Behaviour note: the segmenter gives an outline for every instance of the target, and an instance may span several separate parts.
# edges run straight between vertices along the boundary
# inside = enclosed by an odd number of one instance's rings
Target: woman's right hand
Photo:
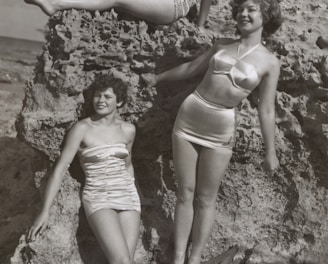
[[[33,241],[39,236],[41,236],[47,227],[47,223],[49,218],[49,213],[47,212],[41,212],[37,217],[34,222],[33,224],[30,228],[27,235],[27,241],[29,242]]]
[[[145,74],[141,74],[141,77],[143,81],[148,85],[146,86],[155,86],[157,84],[156,75],[151,73],[147,73]]]

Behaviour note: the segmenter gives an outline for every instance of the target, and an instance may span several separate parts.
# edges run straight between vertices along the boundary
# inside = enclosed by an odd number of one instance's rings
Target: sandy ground
[[[7,137],[12,138],[16,138],[16,131],[14,125],[16,117],[20,110],[22,106],[22,101],[24,97],[24,82],[19,82],[17,83],[1,83],[0,86],[0,138]],[[4,145],[3,147],[0,143],[0,149],[3,149]]]

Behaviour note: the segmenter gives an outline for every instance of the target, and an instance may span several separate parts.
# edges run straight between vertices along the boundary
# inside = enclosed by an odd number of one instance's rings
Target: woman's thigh
[[[173,147],[173,156],[175,173],[177,177],[178,185],[178,191],[187,191],[194,192],[196,184],[196,177],[198,162],[198,149],[199,147],[177,135],[173,135],[172,139]]]
[[[136,211],[119,211],[118,214],[123,233],[130,253],[131,258],[133,258],[139,236],[140,228],[140,213]]]
[[[224,176],[232,155],[232,150],[228,148],[224,148],[212,149],[203,147],[200,152],[199,163],[197,177],[197,196],[202,196],[209,199],[215,199],[221,182]]]
[[[114,262],[119,259],[130,258],[130,254],[129,250],[121,224],[121,222],[117,212],[113,210],[109,209],[103,209],[95,212],[88,217],[88,221],[98,241],[108,260]]]

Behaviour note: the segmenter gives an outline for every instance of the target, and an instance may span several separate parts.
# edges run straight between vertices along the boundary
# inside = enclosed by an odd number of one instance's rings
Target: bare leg
[[[221,181],[223,178],[231,157],[232,151],[228,149],[221,149],[217,150],[205,148],[202,148],[200,152],[199,165],[197,177],[197,187],[195,201],[196,199],[195,213],[192,231],[192,247],[190,257],[187,264],[199,264],[201,261],[201,254],[206,242],[207,241],[213,226],[215,218],[216,206],[216,200],[217,194]]]
[[[192,225],[194,212],[193,207],[194,194],[196,182],[196,177],[198,154],[196,149],[190,142],[186,141],[178,136],[173,136],[173,154],[175,171],[178,181],[177,200],[176,204],[174,222],[174,249],[173,264],[180,264],[184,263],[186,249]]]
[[[97,211],[91,215],[88,219],[90,225],[109,263],[114,264],[131,264],[132,262],[131,255],[127,241],[126,241],[124,232],[125,226],[122,226],[120,219],[119,213],[113,210],[107,209]],[[131,220],[131,223],[137,220],[133,217]]]
[[[99,10],[101,11],[108,10],[112,8],[118,8],[131,15],[148,21],[157,24],[168,24],[174,22],[175,13],[174,2],[173,0],[104,0],[25,0],[26,3],[34,4],[39,6],[47,15],[53,15],[56,11],[68,9],[83,9],[93,11]]]
[[[123,233],[130,253],[130,257],[133,261],[139,235],[140,219],[140,213],[136,211],[123,211],[118,213],[121,225],[123,229]]]

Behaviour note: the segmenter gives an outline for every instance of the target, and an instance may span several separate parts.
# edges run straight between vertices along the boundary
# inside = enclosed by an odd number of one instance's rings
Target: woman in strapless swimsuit
[[[181,106],[176,119],[173,131],[173,155],[175,170],[178,180],[177,201],[175,214],[174,259],[173,264],[184,263],[188,239],[191,231],[192,244],[188,264],[199,264],[201,260],[201,252],[211,232],[215,217],[215,209],[218,188],[228,166],[231,156],[236,134],[235,107],[258,86],[260,97],[258,108],[260,123],[266,149],[264,168],[272,174],[278,165],[275,149],[275,94],[280,71],[279,60],[262,45],[262,36],[274,33],[280,26],[282,21],[280,8],[277,0],[233,0],[232,5],[232,14],[237,23],[237,28],[240,38],[225,44],[218,42],[207,52],[194,60],[157,75],[147,74],[142,77],[150,85],[156,85],[157,82],[187,79],[206,72],[204,78],[193,93],[187,97]]]
[[[95,114],[90,117],[77,122],[70,130],[67,135],[61,155],[48,181],[42,208],[28,234],[28,239],[33,240],[40,234],[44,232],[47,222],[51,205],[60,187],[63,177],[73,158],[77,154],[86,178],[82,194],[82,201],[88,221],[109,263],[133,263],[134,254],[139,234],[140,210],[140,199],[135,184],[133,167],[131,161],[131,150],[135,135],[135,126],[117,118],[117,106],[121,105],[126,94],[127,88],[121,80],[110,76],[99,76],[89,89],[94,89],[93,104]]]
[[[191,6],[195,5],[198,0],[91,0],[25,0],[26,3],[37,5],[42,9],[45,14],[52,15],[57,11],[67,9],[83,9],[93,11],[97,10],[102,11],[107,10],[112,8],[116,8],[136,17],[140,18],[155,24],[170,24],[178,19],[187,15]],[[203,26],[209,11],[211,0],[199,0],[201,4],[198,21],[198,25]]]

